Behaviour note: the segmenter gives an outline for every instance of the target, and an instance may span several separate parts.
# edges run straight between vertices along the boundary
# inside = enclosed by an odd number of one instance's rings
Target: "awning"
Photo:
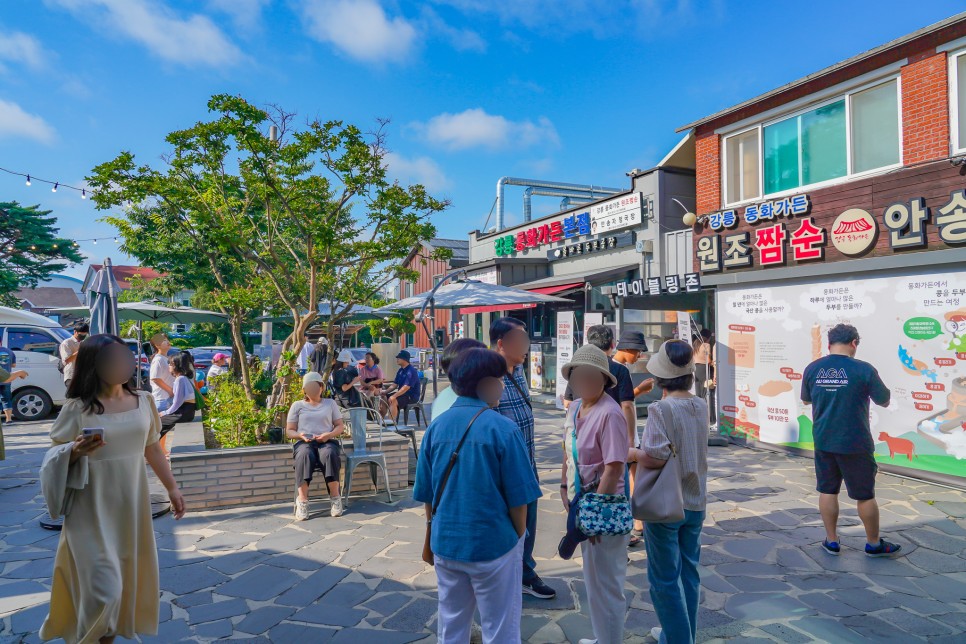
[[[486,306],[468,307],[459,309],[459,315],[467,315],[479,313],[487,313],[535,308],[538,304],[534,303],[527,303],[525,304],[519,304],[497,305]]]
[[[620,275],[640,268],[640,263],[605,269],[594,273],[571,273],[561,274],[517,285],[514,287],[524,290],[546,294],[560,292],[574,288],[582,288],[586,282],[592,283],[604,281],[608,278]]]

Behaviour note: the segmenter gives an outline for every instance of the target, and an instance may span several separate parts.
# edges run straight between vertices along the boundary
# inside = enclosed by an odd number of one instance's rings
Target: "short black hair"
[[[380,361],[379,357],[373,352],[368,352],[364,355],[367,357],[371,357],[373,361],[374,365],[379,365]]]
[[[711,330],[707,328],[703,328],[700,334],[701,336],[706,342],[709,341],[712,336],[712,332]]]
[[[860,337],[856,328],[851,325],[840,323],[835,326],[828,331],[828,340],[829,344],[850,344],[855,341],[859,341]]]
[[[174,366],[176,372],[189,378],[194,378],[194,366],[193,359],[190,353],[183,351],[178,353],[174,356],[169,358],[169,364]]]
[[[614,345],[614,334],[613,330],[610,326],[601,324],[602,325],[594,325],[588,328],[586,343],[596,346],[606,353],[613,349]]]
[[[693,349],[687,342],[681,341],[670,341],[664,344],[666,353],[671,363],[679,367],[683,367],[689,364],[693,357]],[[656,384],[666,391],[670,392],[677,391],[688,391],[692,388],[694,381],[693,373],[673,378],[656,378]]]
[[[89,333],[90,329],[89,324],[85,322],[76,322],[73,326],[73,332],[78,333],[76,332],[85,333]]]
[[[511,317],[502,317],[495,320],[490,327],[489,334],[491,346],[495,345],[498,341],[502,339],[511,331],[517,329],[521,329],[526,330],[526,325],[521,321]]]
[[[486,348],[485,344],[475,339],[467,338],[461,338],[450,343],[444,350],[440,359],[440,363],[445,374],[448,373],[450,366],[457,355],[470,349],[477,348]]]
[[[507,373],[506,361],[501,355],[494,351],[484,348],[471,348],[460,353],[454,358],[449,368],[448,375],[454,392],[460,396],[477,397],[477,387],[482,379],[488,377],[500,378]]]

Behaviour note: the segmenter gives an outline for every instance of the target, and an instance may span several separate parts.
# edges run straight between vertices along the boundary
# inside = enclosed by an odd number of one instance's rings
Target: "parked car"
[[[150,361],[150,355],[149,343],[145,343],[148,347],[143,348],[140,354],[140,368],[142,376],[142,383],[149,383]],[[138,343],[137,339],[125,338],[124,341],[131,350],[134,355],[138,357]]]
[[[66,389],[63,382],[63,376],[58,369],[58,351],[60,343],[72,333],[50,319],[34,313],[0,306],[0,334],[4,346],[14,351],[18,368],[28,372],[27,378],[12,382],[12,402],[14,415],[21,420],[39,420],[48,416],[55,406],[63,405],[66,401]]]
[[[215,354],[220,353],[224,353],[230,357],[233,356],[233,348],[229,346],[206,346],[187,349],[193,357],[196,369],[200,369],[205,372],[211,367],[212,361]],[[246,359],[250,358],[251,354],[246,353]]]

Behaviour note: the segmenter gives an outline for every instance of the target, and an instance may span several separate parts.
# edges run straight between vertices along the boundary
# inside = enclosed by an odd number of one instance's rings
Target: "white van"
[[[66,391],[62,374],[57,370],[59,344],[72,333],[50,319],[34,313],[0,306],[0,336],[3,346],[13,350],[16,357],[16,368],[27,371],[29,376],[12,382],[12,400],[15,417],[22,420],[39,420],[49,415],[55,406],[63,405],[66,400]]]

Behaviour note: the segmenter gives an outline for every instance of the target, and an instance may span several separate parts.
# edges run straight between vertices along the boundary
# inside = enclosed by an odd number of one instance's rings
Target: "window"
[[[33,329],[25,328],[16,328],[12,327],[8,329],[8,344],[9,348],[15,351],[34,352],[52,355],[56,353],[60,343],[50,335],[45,332]]]
[[[847,172],[846,149],[845,103],[844,99],[764,127],[764,177],[766,193],[774,193],[845,176]]]
[[[954,104],[951,108],[953,127],[953,147],[958,151],[966,150],[966,52],[962,52],[952,57],[950,70],[952,97]]]
[[[898,80],[894,79],[847,94],[843,97],[796,114],[725,138],[724,143],[724,203],[731,204],[848,177],[852,175],[897,165],[901,162],[899,121]],[[962,67],[966,74],[966,61]]]
[[[726,197],[728,202],[742,201],[756,198],[760,196],[759,176],[759,155],[758,128],[726,139],[726,156],[727,174]]]

